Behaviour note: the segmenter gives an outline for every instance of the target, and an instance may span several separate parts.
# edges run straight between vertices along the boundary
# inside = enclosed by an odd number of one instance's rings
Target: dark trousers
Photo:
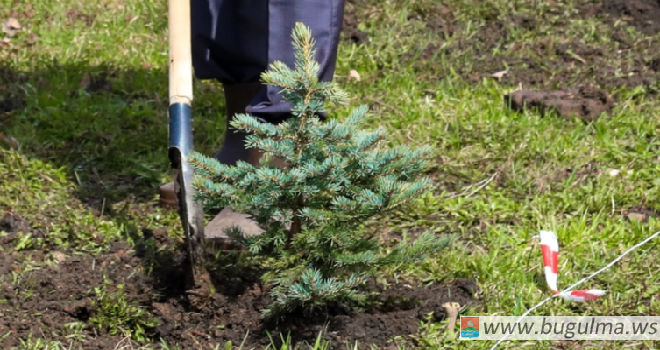
[[[302,22],[311,29],[312,35],[316,42],[316,59],[321,67],[318,76],[321,81],[331,81],[335,70],[338,43],[343,19],[344,0],[191,0],[192,24],[193,63],[196,77],[200,79],[215,79],[225,84],[246,84],[259,82],[260,76],[274,60],[279,60],[294,68],[294,54],[291,34],[296,22]],[[289,103],[282,101],[277,88],[264,86],[244,111],[268,122],[276,123],[288,117],[291,107]]]

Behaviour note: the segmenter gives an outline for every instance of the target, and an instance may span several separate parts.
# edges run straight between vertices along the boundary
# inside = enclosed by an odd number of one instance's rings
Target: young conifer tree
[[[450,239],[437,237],[427,231],[411,243],[405,240],[386,252],[378,238],[366,236],[361,227],[368,219],[408,203],[431,188],[432,181],[423,175],[430,165],[432,153],[429,147],[413,149],[406,146],[384,147],[386,132],[381,129],[367,131],[359,128],[365,121],[367,106],[355,108],[343,122],[333,119],[322,121],[317,116],[326,102],[345,105],[349,96],[333,83],[317,81],[319,66],[315,59],[314,41],[309,28],[298,22],[293,31],[293,45],[296,61],[294,70],[280,62],[274,62],[262,76],[263,83],[280,87],[282,96],[293,104],[292,118],[278,125],[260,122],[247,114],[237,115],[232,123],[232,127],[248,132],[247,146],[258,148],[266,154],[257,168],[243,161],[234,166],[227,166],[201,154],[195,154],[192,161],[196,171],[197,198],[207,210],[228,207],[251,216],[265,232],[259,236],[247,237],[237,227],[228,229],[227,234],[253,254],[274,258],[269,271],[263,277],[264,282],[272,284],[273,303],[264,311],[264,317],[281,316],[300,308],[308,311],[323,306],[329,301],[360,302],[366,299],[357,289],[383,267],[420,260],[446,246]],[[285,161],[285,168],[277,168],[268,160],[277,157]]]

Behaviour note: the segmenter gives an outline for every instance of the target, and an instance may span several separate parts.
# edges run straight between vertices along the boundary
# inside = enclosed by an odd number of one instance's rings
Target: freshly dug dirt
[[[519,111],[525,108],[538,109],[544,114],[551,110],[556,111],[558,115],[568,118],[578,117],[588,121],[595,120],[603,113],[609,112],[614,107],[614,101],[604,90],[583,88],[567,91],[556,90],[554,91],[543,91],[521,90],[505,96],[505,103],[509,104],[513,110]]]
[[[31,333],[33,338],[48,334],[51,341],[61,341],[63,345],[69,343],[64,325],[79,322],[87,323],[95,311],[92,303],[95,287],[101,287],[106,277],[114,283],[125,283],[125,287],[131,301],[142,304],[147,304],[153,291],[146,276],[138,274],[128,278],[140,261],[127,253],[126,247],[118,243],[109,253],[98,257],[70,257],[53,267],[45,266],[36,271],[24,275],[19,283],[11,285],[11,279],[4,279],[0,291],[0,300],[7,300],[0,304],[0,331],[3,335],[11,332],[0,344],[0,348],[7,349],[20,346],[20,339],[26,339]],[[42,261],[51,255],[43,251],[22,252],[10,255],[0,250],[0,270],[9,262],[11,270],[15,272],[25,272],[19,261]],[[85,343],[84,349],[113,349],[122,340],[123,336],[110,336],[94,329],[86,323],[83,334],[91,339]],[[56,255],[64,259],[65,255],[59,251]]]
[[[66,252],[28,251],[10,254],[14,244],[0,245],[0,274],[5,275],[11,271],[24,272],[26,261],[40,262],[46,259],[58,261],[56,266],[44,266],[24,276],[15,284],[10,283],[11,279],[0,280],[0,300],[7,300],[0,304],[0,334],[11,332],[0,344],[3,349],[16,346],[30,334],[38,335],[45,334],[49,339],[67,344],[63,325],[81,321],[85,326],[81,333],[87,339],[84,349],[113,349],[122,339],[122,335],[110,335],[108,330],[94,328],[89,321],[97,312],[95,288],[101,287],[107,279],[111,285],[124,284],[125,301],[142,307],[158,320],[158,326],[146,329],[146,335],[155,341],[162,338],[170,344],[179,343],[183,349],[203,348],[228,341],[240,344],[248,332],[245,348],[263,348],[270,343],[267,331],[277,340],[289,333],[294,342],[313,341],[321,330],[326,329],[325,338],[333,341],[335,348],[342,348],[345,341],[361,343],[361,348],[367,348],[371,343],[386,348],[394,336],[406,337],[418,333],[419,324],[429,315],[437,321],[446,317],[441,304],[452,300],[462,305],[474,303],[472,296],[477,288],[474,280],[457,280],[450,284],[425,287],[402,284],[385,286],[373,283],[369,286],[369,290],[380,292],[377,305],[369,310],[358,312],[341,305],[331,305],[325,312],[314,315],[296,315],[279,323],[261,321],[260,312],[270,302],[269,287],[259,284],[260,272],[244,268],[234,270],[223,267],[211,272],[217,292],[211,296],[188,295],[183,288],[183,255],[178,251],[166,251],[155,256],[147,254],[143,246],[133,250],[124,243],[115,243],[108,252],[99,256],[75,256]],[[159,244],[177,244],[174,240],[167,238],[165,229],[145,231],[145,235]],[[8,231],[14,231],[22,225],[8,218],[3,225],[12,225]],[[143,268],[149,262],[156,262],[152,273],[146,274]]]

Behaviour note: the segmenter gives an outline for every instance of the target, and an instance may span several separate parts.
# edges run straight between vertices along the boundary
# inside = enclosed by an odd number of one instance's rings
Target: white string
[[[660,230],[652,235],[641,242],[633,246],[627,250],[622,254],[611,262],[602,268],[595,272],[589,276],[582,279],[562,291],[562,293],[548,297],[524,313],[514,324],[512,330],[519,324],[522,319],[541,306],[551,299],[560,296],[564,293],[569,292],[574,288],[583,283],[591,279],[602,272],[606,270],[618,262],[629,253],[660,235]],[[508,338],[511,332],[506,334],[491,347],[490,350],[494,350],[498,345]]]

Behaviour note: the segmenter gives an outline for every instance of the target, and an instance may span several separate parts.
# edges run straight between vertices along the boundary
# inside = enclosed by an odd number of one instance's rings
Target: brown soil
[[[208,348],[208,344],[215,344],[230,341],[240,345],[247,333],[246,348],[264,348],[270,341],[266,332],[271,332],[274,340],[289,334],[294,342],[313,342],[320,330],[325,329],[325,338],[332,341],[336,348],[342,347],[345,341],[358,342],[365,348],[371,344],[387,347],[393,337],[416,335],[419,331],[419,325],[429,314],[435,320],[441,320],[446,316],[441,304],[451,301],[464,305],[473,303],[472,296],[477,287],[473,280],[457,280],[449,284],[426,287],[403,284],[385,286],[371,282],[367,289],[381,293],[374,300],[376,305],[364,311],[355,311],[343,305],[332,305],[324,312],[312,315],[297,314],[278,323],[261,321],[260,311],[270,303],[269,287],[258,283],[259,272],[248,268],[232,269],[218,269],[211,272],[217,292],[210,296],[187,296],[183,286],[183,255],[179,251],[165,250],[148,260],[144,245],[133,249],[124,243],[115,243],[108,252],[97,256],[77,256],[63,252],[50,252],[45,249],[8,254],[16,244],[17,232],[30,232],[30,227],[16,214],[6,214],[0,221],[0,230],[10,233],[0,243],[0,274],[7,276],[11,272],[25,272],[25,262],[30,261],[38,263],[47,259],[60,262],[54,266],[45,266],[24,276],[18,283],[12,285],[8,279],[0,280],[0,300],[7,300],[0,304],[0,334],[11,332],[0,344],[0,349],[16,346],[31,333],[35,335],[47,334],[49,339],[67,344],[62,325],[74,322],[84,322],[85,349],[112,349],[122,340],[122,336],[109,334],[108,329],[96,329],[88,322],[97,312],[97,308],[92,302],[96,297],[95,287],[103,286],[104,279],[110,281],[112,286],[123,283],[127,301],[140,305],[158,320],[158,325],[146,331],[146,335],[157,341],[161,338],[171,344],[178,343],[185,349]],[[163,230],[145,230],[145,236],[158,244],[177,245]],[[149,274],[143,272],[147,261],[156,262],[153,272]],[[229,265],[225,260],[220,266]]]

